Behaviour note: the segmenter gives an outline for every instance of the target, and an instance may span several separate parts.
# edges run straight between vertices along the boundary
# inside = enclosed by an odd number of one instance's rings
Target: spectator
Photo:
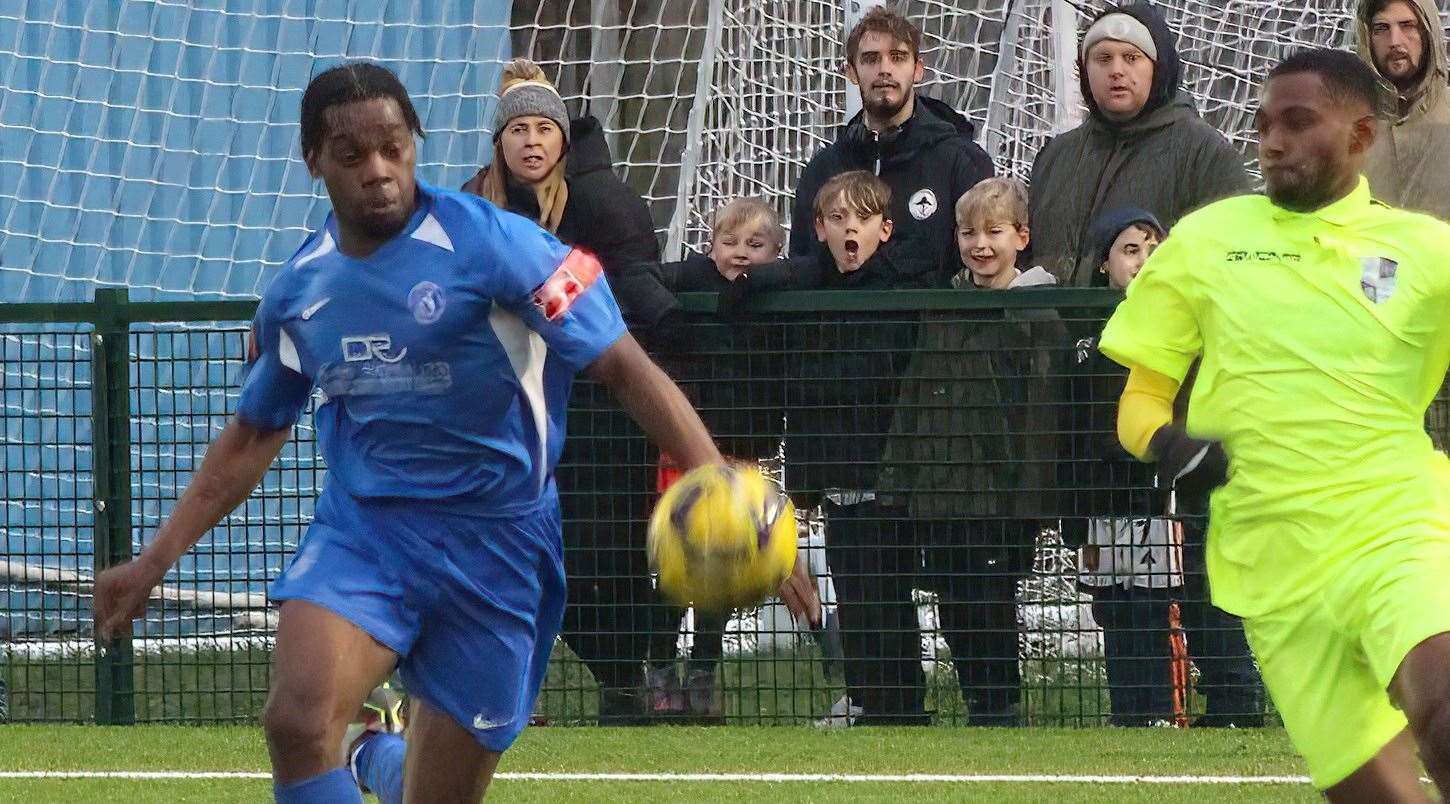
[[[1031,256],[1067,286],[1090,286],[1099,262],[1093,254],[1087,227],[1104,211],[1135,204],[1155,211],[1164,225],[1170,227],[1183,215],[1214,200],[1250,190],[1250,182],[1239,153],[1198,115],[1189,98],[1179,92],[1181,67],[1175,40],[1159,12],[1144,2],[1108,8],[1093,21],[1083,38],[1079,61],[1080,81],[1089,116],[1082,125],[1049,141],[1038,154],[1031,172],[1031,218],[1039,224]]]
[[[601,723],[620,725],[643,721],[651,714],[676,715],[683,711],[683,694],[674,675],[674,637],[669,608],[656,599],[641,543],[654,488],[655,457],[635,426],[601,387],[581,382],[571,398],[567,426],[571,435],[555,475],[560,489],[569,602],[561,635],[599,681]],[[630,330],[644,343],[657,349],[676,338],[660,336],[678,329],[678,301],[656,276],[629,270],[635,264],[659,261],[659,249],[645,202],[612,173],[612,162],[599,122],[590,116],[570,121],[561,98],[535,63],[517,58],[504,69],[495,124],[493,161],[463,186],[499,206],[535,220],[567,243],[598,255]],[[640,669],[648,658],[655,665],[642,675]]]
[[[1204,569],[1204,500],[1183,499],[1182,526],[1153,514],[1163,511],[1163,502],[1153,496],[1153,466],[1138,462],[1120,446],[1116,434],[1116,402],[1123,390],[1126,372],[1096,351],[1097,334],[1077,342],[1064,429],[1072,434],[1071,460],[1062,463],[1062,487],[1074,491],[1062,522],[1065,545],[1079,548],[1079,587],[1093,597],[1093,615],[1104,634],[1112,725],[1145,726],[1170,722],[1173,716],[1169,604],[1178,599],[1189,646],[1200,671],[1198,687],[1205,697],[1207,711],[1194,726],[1262,725],[1259,682],[1239,620],[1210,604]],[[1125,290],[1166,233],[1154,215],[1132,207],[1108,211],[1091,226],[1092,256],[1099,263],[1093,282]],[[1184,415],[1192,383],[1185,383],[1178,402],[1178,415]]]
[[[1058,391],[1054,386],[1053,349],[1063,341],[1060,320],[1054,310],[987,308],[926,314],[903,383],[883,461],[880,502],[902,521],[899,564],[909,563],[916,554],[924,557],[924,588],[938,592],[940,622],[972,725],[1016,725],[1022,722],[1016,596],[1018,582],[1030,571],[1038,533],[1055,512],[1052,497]],[[955,203],[960,271],[955,284],[965,291],[1051,286],[1055,279],[1041,267],[1022,272],[1015,263],[1030,241],[1026,188],[1016,179],[992,178],[979,183]],[[895,700],[917,712],[923,706],[921,669],[914,641],[898,643],[903,653],[886,657],[900,669],[887,683],[908,692]],[[916,571],[903,578],[878,581],[898,584],[887,597],[867,600],[871,614],[893,624],[914,617],[910,592]],[[870,714],[882,693],[865,689],[860,698]],[[843,636],[852,633],[857,621],[843,612]],[[848,585],[838,579],[838,591],[845,601]]]
[[[1446,45],[1436,6],[1431,0],[1359,0],[1356,44],[1360,57],[1374,67],[1386,92],[1388,119],[1383,121],[1366,158],[1365,173],[1375,197],[1392,205],[1428,213],[1450,221],[1450,93],[1447,89]],[[1446,400],[1450,382],[1431,405],[1426,418],[1438,449],[1450,450],[1450,400]]]
[[[794,256],[817,255],[821,269],[828,267],[830,258],[821,248],[812,228],[814,204],[823,185],[838,174],[853,170],[867,170],[879,176],[891,189],[893,201],[886,215],[896,226],[891,248],[893,270],[902,273],[910,286],[943,287],[955,269],[954,229],[947,203],[993,172],[989,157],[973,141],[973,125],[943,102],[917,94],[914,86],[924,78],[920,29],[897,12],[878,6],[867,13],[846,38],[846,78],[860,88],[863,110],[844,127],[836,140],[813,156],[799,179],[793,204],[790,254]]]
[[[463,187],[506,209],[531,218],[566,243],[588,249],[600,259],[632,333],[648,344],[659,345],[661,330],[670,328],[669,316],[678,313],[678,302],[657,276],[627,270],[640,263],[659,263],[660,252],[649,210],[643,199],[614,175],[612,160],[600,121],[590,115],[570,120],[561,98],[538,66],[526,59],[516,59],[504,69],[494,132],[494,155],[491,164],[481,168]]]
[[[892,195],[886,183],[866,171],[851,171],[837,176],[826,183],[817,196],[814,207],[814,231],[828,258],[829,268],[821,274],[820,285],[821,289],[892,289],[906,287],[920,287],[921,276],[897,270],[897,262],[882,248],[892,237],[894,222],[889,213]]]
[[[661,280],[675,292],[712,292],[721,294],[718,309],[723,317],[729,318],[749,293],[800,288],[809,283],[819,281],[818,271],[807,263],[812,259],[779,260],[785,244],[785,232],[774,209],[764,201],[756,198],[738,198],[727,203],[715,214],[709,248],[704,252],[690,255],[682,262],[662,264]]]
[[[1385,92],[1388,118],[1381,122],[1379,132],[1367,156],[1365,171],[1375,197],[1394,206],[1431,213],[1443,219],[1450,219],[1450,92],[1447,88],[1445,42],[1436,5],[1429,0],[1358,0],[1356,45],[1360,56],[1376,70]]]
[[[775,328],[741,325],[734,320],[742,301],[756,291],[789,289],[815,279],[815,270],[799,271],[800,260],[779,260],[786,237],[774,209],[759,199],[741,197],[726,204],[715,215],[709,249],[679,262],[660,265],[659,276],[676,292],[718,292],[718,315],[714,321],[702,317],[694,320],[694,337],[690,348],[672,356],[672,373],[705,419],[725,455],[748,461],[777,455],[783,434],[780,378],[785,376],[779,332]]]
[[[785,448],[788,488],[801,510],[822,504],[827,530],[827,556],[835,585],[844,656],[905,655],[905,648],[880,651],[861,643],[871,640],[917,642],[914,614],[901,623],[884,623],[862,601],[881,597],[867,586],[914,574],[919,564],[893,562],[894,522],[884,521],[875,501],[882,445],[897,396],[897,381],[910,354],[916,316],[874,312],[831,312],[828,323],[783,327],[783,354],[790,356],[791,382],[784,383],[787,417]],[[894,236],[890,187],[868,171],[847,171],[827,181],[815,198],[811,229],[822,244],[826,260],[818,278],[821,288],[854,291],[923,287],[928,277],[898,270],[895,254],[880,247]],[[864,715],[869,723],[922,723],[926,715],[886,701]],[[847,660],[848,688],[882,688],[858,673],[882,673],[880,664]],[[840,718],[826,718],[825,724],[848,723],[852,700],[840,705]]]
[[[1095,286],[1105,285],[1119,291],[1125,290],[1140,271],[1144,263],[1166,235],[1162,225],[1152,213],[1136,208],[1108,211],[1095,222],[1089,233],[1099,265],[1091,283]]]
[[[1103,631],[1111,722],[1114,726],[1169,725],[1174,717],[1169,610],[1173,597],[1183,583],[1181,530],[1168,520],[1150,515],[1158,505],[1152,494],[1153,468],[1138,462],[1117,444],[1114,401],[1122,390],[1124,374],[1096,350],[1096,336],[1077,343],[1067,414],[1073,441],[1070,460],[1064,464],[1075,503],[1062,523],[1064,543],[1079,548],[1079,588],[1091,596],[1093,617]],[[1093,223],[1089,236],[1097,268],[1092,275],[1093,285],[1125,289],[1165,234],[1155,215],[1135,207],[1109,211]]]
[[[770,380],[782,376],[779,345],[771,346],[775,333],[769,328],[737,325],[733,320],[738,306],[751,291],[789,288],[795,280],[789,263],[779,259],[786,237],[774,209],[757,198],[739,198],[724,205],[714,216],[709,249],[677,263],[662,264],[659,272],[667,285],[677,292],[712,292],[720,294],[718,322],[697,321],[695,348],[675,358],[675,377],[705,420],[723,453],[732,459],[752,461],[777,454],[783,434],[779,384]],[[694,612],[694,641],[684,683],[686,716],[695,723],[723,723],[722,701],[717,679],[725,618],[721,613]]]

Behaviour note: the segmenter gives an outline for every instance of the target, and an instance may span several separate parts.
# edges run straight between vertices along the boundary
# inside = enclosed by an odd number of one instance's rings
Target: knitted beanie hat
[[[509,122],[515,118],[525,116],[541,116],[553,120],[560,130],[567,146],[569,135],[569,117],[561,97],[555,87],[549,82],[540,68],[528,59],[517,58],[504,68],[496,114],[493,136],[496,141]]]
[[[1160,240],[1167,236],[1160,220],[1149,211],[1135,207],[1122,207],[1101,213],[1089,227],[1088,240],[1092,245],[1098,263],[1106,262],[1112,247],[1120,234],[1131,226],[1140,225],[1145,226],[1155,232]]]

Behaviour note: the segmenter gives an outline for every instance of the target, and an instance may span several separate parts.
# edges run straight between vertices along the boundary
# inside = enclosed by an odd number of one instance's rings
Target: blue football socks
[[[276,804],[363,804],[362,795],[347,768],[337,768],[325,773],[303,780],[284,785],[274,783],[274,793]]]
[[[400,804],[403,800],[403,773],[406,744],[401,735],[380,733],[369,738],[359,747],[353,762],[358,780],[384,804]]]

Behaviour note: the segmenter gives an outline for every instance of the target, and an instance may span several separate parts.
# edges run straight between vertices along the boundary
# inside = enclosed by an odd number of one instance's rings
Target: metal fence
[[[1259,683],[1237,622],[1207,604],[1200,500],[1177,500],[1172,519],[1146,468],[1116,449],[1112,418],[1122,371],[1096,355],[1093,340],[1118,296],[1102,290],[1025,290],[1002,294],[950,292],[794,293],[758,298],[738,316],[718,317],[712,296],[686,298],[690,326],[656,357],[689,394],[728,455],[759,462],[791,492],[801,512],[801,540],[828,606],[827,628],[797,628],[778,605],[712,618],[658,602],[643,557],[644,522],[671,468],[600,387],[576,383],[560,480],[571,607],[536,712],[550,723],[734,722],[841,722],[857,710],[865,723],[1154,724],[1203,717],[1247,724],[1264,715]],[[124,291],[99,291],[93,304],[0,305],[4,592],[0,674],[11,721],[251,721],[264,701],[275,613],[265,596],[305,529],[325,474],[308,415],[256,492],[169,574],[131,639],[99,644],[90,626],[90,581],[95,571],[132,555],[155,531],[234,406],[253,302],[127,303]],[[1431,430],[1448,430],[1442,398]]]

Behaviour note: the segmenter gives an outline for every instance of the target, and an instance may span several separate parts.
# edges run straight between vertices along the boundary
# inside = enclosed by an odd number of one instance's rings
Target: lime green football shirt
[[[1124,366],[1140,365],[1182,381],[1194,358],[1203,355],[1185,425],[1193,436],[1222,440],[1230,459],[1230,481],[1211,496],[1208,561],[1215,604],[1248,617],[1291,605],[1328,581],[1337,562],[1373,560],[1375,548],[1390,539],[1450,538],[1450,461],[1435,450],[1423,424],[1426,408],[1445,379],[1450,357],[1450,224],[1374,202],[1364,179],[1343,199],[1309,214],[1279,209],[1262,195],[1240,196],[1215,203],[1184,218],[1144,266],[1106,327],[1099,348]]]

